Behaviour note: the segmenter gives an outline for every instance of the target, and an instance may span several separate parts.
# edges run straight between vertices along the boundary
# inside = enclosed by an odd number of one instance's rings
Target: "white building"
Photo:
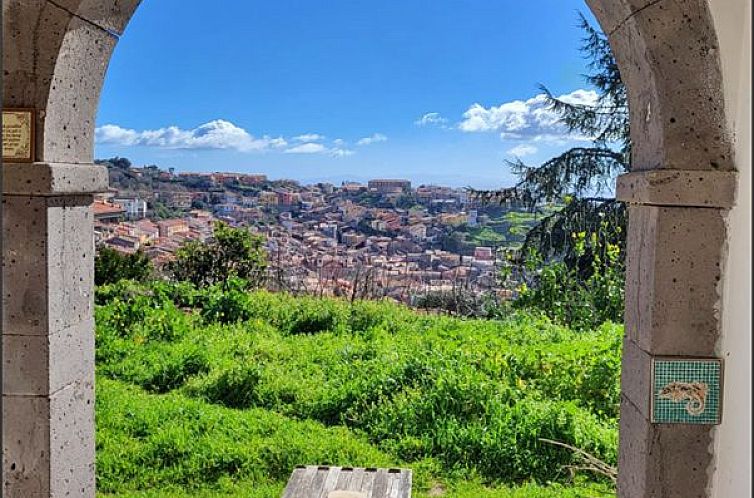
[[[115,197],[114,202],[120,205],[125,209],[126,213],[125,215],[128,220],[136,220],[145,218],[147,214],[147,202],[138,197]]]

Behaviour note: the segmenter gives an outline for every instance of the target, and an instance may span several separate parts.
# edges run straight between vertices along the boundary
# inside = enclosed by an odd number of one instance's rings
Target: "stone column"
[[[107,189],[107,172],[102,166],[35,163],[3,165],[3,411],[3,496],[8,498],[61,497],[95,497],[94,453],[94,325],[93,316],[94,250],[92,202],[93,193]]]
[[[712,425],[651,424],[651,368],[653,356],[715,357],[719,330],[719,284],[722,272],[721,264],[726,238],[726,211],[732,206],[736,173],[708,171],[654,170],[631,173],[618,178],[617,197],[629,204],[626,289],[626,306],[620,425],[618,495],[622,498],[702,498],[707,496],[709,473],[712,462]]]

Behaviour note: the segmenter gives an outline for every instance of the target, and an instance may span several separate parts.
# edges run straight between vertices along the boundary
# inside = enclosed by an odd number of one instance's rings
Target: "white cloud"
[[[230,149],[242,152],[256,152],[277,151],[292,154],[326,154],[336,157],[345,157],[354,154],[353,150],[348,149],[346,141],[340,138],[333,141],[331,145],[323,143],[327,137],[316,133],[302,134],[289,139],[281,137],[274,138],[269,136],[255,137],[242,128],[224,120],[215,120],[192,129],[182,129],[176,126],[172,126],[151,130],[138,131],[111,124],[104,125],[96,129],[96,142],[100,145],[110,145],[131,147],[140,146],[168,149]],[[370,143],[387,140],[384,135],[376,134],[368,138]]]
[[[232,123],[222,120],[215,120],[190,130],[185,130],[175,126],[151,130],[137,131],[120,127],[116,125],[107,125],[97,128],[96,133],[97,144],[133,146],[146,146],[173,149],[234,149],[242,151],[259,151],[268,149],[285,147],[288,143],[282,138],[272,138],[268,136],[257,138]]]
[[[425,114],[413,123],[417,126],[441,126],[447,124],[448,120],[436,112],[431,112]]]
[[[267,136],[255,137],[243,129],[230,122],[218,119],[204,124],[194,129],[186,130],[173,126],[152,130],[138,131],[108,124],[96,129],[96,140],[99,145],[142,146],[172,149],[233,149],[244,152],[263,151],[287,147],[287,141],[280,137],[275,138]]]
[[[294,137],[293,140],[299,142],[318,142],[323,140],[327,137],[316,133],[310,133],[308,134],[304,134]]]
[[[566,127],[559,122],[559,115],[548,108],[547,99],[543,93],[524,101],[516,100],[487,108],[477,103],[473,104],[463,115],[464,120],[459,123],[458,128],[465,132],[499,132],[502,139],[562,140],[567,139],[578,139],[583,140],[588,138],[569,133]],[[581,89],[558,97],[566,103],[591,105],[595,103],[598,95],[594,91]]]
[[[285,153],[296,154],[314,154],[326,152],[327,148],[323,144],[310,142],[311,143],[305,143],[285,150]]]
[[[351,150],[345,148],[335,147],[336,148],[331,148],[330,151],[331,155],[335,156],[336,157],[345,157],[353,155],[355,152]]]
[[[507,151],[508,154],[513,155],[518,157],[522,157],[532,155],[537,153],[538,151],[537,147],[530,145],[525,144],[521,144],[514,147]]]
[[[389,139],[384,134],[376,133],[371,136],[362,138],[357,141],[357,145],[364,146],[387,141]]]
[[[284,152],[288,154],[327,154],[336,157],[345,157],[354,154],[353,151],[340,146],[336,147],[328,147],[320,143],[309,142],[286,149]]]

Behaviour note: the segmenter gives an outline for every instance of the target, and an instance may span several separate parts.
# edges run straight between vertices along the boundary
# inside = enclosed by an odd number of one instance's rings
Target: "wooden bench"
[[[411,498],[412,476],[411,470],[394,468],[386,469],[319,466],[302,466],[296,468],[293,472],[284,491],[282,498]]]

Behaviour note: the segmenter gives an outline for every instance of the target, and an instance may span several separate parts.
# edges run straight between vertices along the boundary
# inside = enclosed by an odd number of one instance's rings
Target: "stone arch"
[[[3,107],[34,108],[37,127],[35,163],[3,165],[4,214],[3,325],[5,380],[3,387],[5,447],[4,488],[8,496],[94,496],[93,396],[92,241],[91,194],[107,187],[106,171],[92,164],[94,127],[99,96],[112,49],[141,0],[3,0]],[[659,426],[649,422],[650,362],[657,355],[714,356],[719,331],[718,286],[726,234],[724,215],[733,202],[734,185],[732,147],[726,124],[718,42],[707,0],[586,0],[610,40],[628,89],[633,144],[632,172],[618,180],[618,196],[630,204],[626,320],[622,386],[619,496],[707,496],[711,432],[709,426]]]

